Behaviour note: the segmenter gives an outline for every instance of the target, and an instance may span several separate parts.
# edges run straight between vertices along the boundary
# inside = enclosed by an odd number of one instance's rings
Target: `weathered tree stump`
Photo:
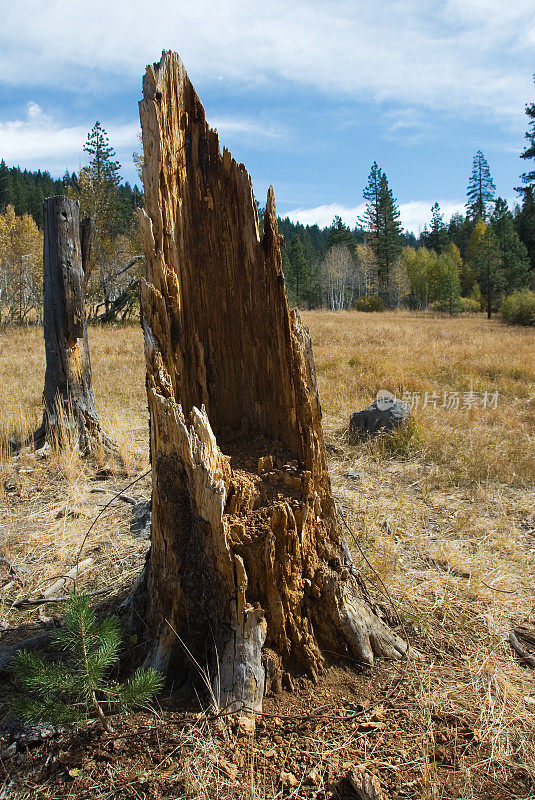
[[[285,292],[273,188],[269,189],[261,239],[250,176],[226,149],[220,152],[218,134],[206,124],[204,109],[177,54],[164,52],[160,63],[147,68],[140,107],[144,149],[145,211],[139,211],[147,266],[141,301],[145,345],[153,475],[151,548],[132,616],[141,620],[146,663],[183,678],[207,667],[217,703],[226,708],[260,709],[265,690],[298,673],[316,677],[325,664],[325,652],[337,653],[371,666],[375,656],[402,657],[407,648],[372,609],[341,532],[328,476],[310,338],[297,313],[289,311]]]
[[[96,446],[109,450],[114,448],[114,441],[102,431],[94,401],[84,302],[84,274],[82,266],[82,247],[80,241],[79,203],[65,196],[55,196],[44,200],[44,332],[46,360],[43,422],[33,437],[37,448],[51,436],[61,439],[65,426],[76,430],[80,449],[84,452],[92,451]],[[91,223],[83,220],[83,253],[89,255]]]

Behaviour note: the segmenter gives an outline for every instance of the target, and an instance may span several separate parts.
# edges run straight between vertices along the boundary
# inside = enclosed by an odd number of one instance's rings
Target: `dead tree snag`
[[[93,394],[84,299],[84,280],[82,250],[80,235],[83,229],[83,253],[89,254],[91,223],[84,219],[82,230],[79,221],[79,203],[64,196],[56,196],[44,200],[44,330],[46,361],[43,422],[34,435],[35,445],[39,446],[52,434],[57,435],[65,424],[76,428],[80,449],[85,452],[94,448],[95,444],[106,449],[113,448],[113,442],[101,429]]]
[[[276,686],[285,673],[317,675],[325,663],[324,651],[349,655],[370,666],[375,656],[401,657],[407,647],[372,610],[340,530],[328,477],[310,338],[297,313],[289,311],[285,292],[273,188],[268,191],[262,239],[249,174],[225,149],[221,155],[217,132],[206,124],[204,109],[177,54],[164,52],[160,63],[147,68],[140,107],[144,149],[145,211],[139,211],[148,269],[141,300],[145,345],[153,475],[151,549],[136,606],[145,626],[146,663],[179,675],[191,674],[193,661],[209,666],[214,691],[223,707],[260,709],[266,682]]]

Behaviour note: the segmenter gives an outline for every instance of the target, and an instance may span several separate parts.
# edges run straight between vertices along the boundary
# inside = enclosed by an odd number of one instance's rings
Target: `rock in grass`
[[[343,476],[344,477],[350,480],[354,480],[354,481],[363,479],[362,478],[362,473],[352,470],[351,470],[344,473]]]
[[[410,410],[407,404],[396,398],[392,397],[390,402],[387,402],[383,399],[378,399],[370,406],[362,411],[356,412],[351,415],[349,424],[350,434],[354,437],[358,437],[374,435],[382,431],[391,431],[403,424],[408,423],[410,416]]]
[[[130,531],[133,536],[142,539],[149,539],[151,534],[151,500],[140,500],[134,507],[130,527]]]

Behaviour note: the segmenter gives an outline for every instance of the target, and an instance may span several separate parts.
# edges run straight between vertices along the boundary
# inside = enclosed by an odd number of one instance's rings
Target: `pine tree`
[[[110,146],[108,136],[105,130],[101,126],[99,121],[96,121],[95,125],[88,135],[87,140],[82,149],[89,154],[90,159],[88,168],[94,181],[98,183],[104,182],[110,187],[117,187],[120,183],[120,166],[119,162],[114,160],[115,153],[114,149]]]
[[[9,201],[9,170],[3,158],[0,163],[0,213],[4,212]]]
[[[515,218],[515,225],[521,240],[526,247],[528,252],[532,271],[535,271],[535,169],[531,169],[521,175],[523,185],[515,190],[523,195],[522,208]],[[520,158],[535,161],[535,103],[526,104],[525,112],[529,120],[528,129],[524,135],[528,143]]]
[[[111,729],[104,713],[114,710],[128,711],[135,707],[145,705],[162,686],[162,677],[153,669],[138,669],[130,680],[122,684],[110,680],[105,676],[118,661],[121,642],[119,620],[113,616],[98,622],[88,596],[81,592],[70,595],[64,617],[64,627],[53,630],[53,643],[60,656],[59,660],[45,661],[39,654],[23,651],[18,652],[13,663],[13,671],[22,691],[12,699],[12,712],[28,721],[61,724],[78,722],[96,714],[107,731]]]
[[[379,202],[380,222],[379,253],[378,261],[380,273],[380,278],[385,286],[388,284],[392,267],[400,255],[403,247],[402,231],[399,208],[390,188],[385,173],[381,174]]]
[[[522,207],[515,215],[515,227],[521,240],[528,252],[532,273],[535,271],[535,189],[532,187],[526,187],[523,191],[523,196]]]
[[[375,161],[371,168],[367,184],[363,191],[363,195],[365,202],[365,210],[363,216],[359,221],[366,231],[366,240],[377,258],[379,253],[380,221],[380,192],[382,172]]]
[[[306,265],[305,275],[306,277],[301,294],[302,300],[308,308],[314,308],[321,304],[322,294],[321,267],[322,256],[314,244],[312,236],[319,232],[318,225],[312,227],[308,226],[301,232],[300,236],[303,246],[304,254]]]
[[[497,198],[491,221],[492,228],[498,240],[500,248],[502,261],[502,267],[506,284],[505,289],[506,293],[526,287],[529,282],[530,273],[528,253],[515,228],[512,214],[508,208],[507,202],[501,198]]]
[[[482,152],[479,149],[473,159],[472,171],[467,188],[467,196],[468,200],[466,206],[469,217],[474,221],[480,216],[485,222],[489,215],[491,207],[494,201],[496,188],[491,176],[489,165]]]
[[[488,319],[490,319],[492,312],[498,305],[506,285],[505,276],[503,272],[499,241],[490,224],[479,239],[472,255],[472,261],[486,309]]]
[[[336,215],[334,218],[328,231],[328,248],[339,245],[345,245],[353,255],[356,247],[356,241],[354,235],[348,226],[344,224],[340,216]]]
[[[97,120],[82,149],[89,155],[88,164],[80,170],[79,181],[80,190],[81,216],[87,215],[91,216],[95,224],[96,233],[100,240],[113,237],[117,232],[117,213],[119,205],[120,165],[118,161],[114,160],[115,152],[111,146],[106,132]]]
[[[535,160],[535,103],[526,104],[525,112],[529,119],[528,129],[525,134],[528,144],[520,157],[523,159]],[[535,189],[535,168],[522,174],[521,179],[526,186],[518,189],[518,191],[525,192],[527,188]]]
[[[435,202],[431,209],[432,217],[430,229],[426,237],[426,245],[439,254],[442,253],[448,244],[448,231],[443,219],[443,215],[441,212],[438,202]]]
[[[385,289],[389,281],[391,269],[402,251],[403,241],[401,225],[399,221],[400,213],[395,199],[389,187],[387,177],[374,161],[363,195],[366,202],[365,210],[361,222],[366,229],[368,243],[371,247],[377,259],[379,281],[381,288]]]
[[[112,313],[112,304],[124,294],[125,286],[116,282],[115,277],[118,270],[117,263],[120,259],[119,251],[125,249],[118,245],[120,234],[133,232],[134,215],[131,200],[132,193],[130,187],[120,187],[120,164],[115,159],[115,152],[111,146],[106,132],[97,120],[83,148],[89,157],[88,163],[80,170],[78,182],[79,186],[78,190],[72,189],[69,194],[80,201],[81,216],[89,216],[93,219],[94,229],[92,253],[90,265],[91,279],[87,287],[87,296],[94,305],[95,314],[104,305],[104,319]],[[99,282],[95,285],[92,278],[94,261],[98,266]],[[137,285],[130,275],[125,275],[124,280],[130,281],[129,286]],[[125,192],[128,207],[125,211]]]

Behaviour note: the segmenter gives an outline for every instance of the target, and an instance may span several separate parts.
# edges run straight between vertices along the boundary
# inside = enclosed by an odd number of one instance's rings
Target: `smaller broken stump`
[[[54,438],[61,442],[67,429],[74,431],[81,451],[87,453],[97,448],[116,452],[115,442],[102,431],[94,400],[85,311],[83,254],[89,252],[91,226],[86,219],[81,229],[79,218],[79,203],[65,196],[55,196],[44,200],[44,250],[43,259],[44,281],[44,331],[46,362],[44,394],[44,411],[42,424],[33,436],[35,447],[40,449],[47,440]],[[79,239],[83,229],[83,248]]]

